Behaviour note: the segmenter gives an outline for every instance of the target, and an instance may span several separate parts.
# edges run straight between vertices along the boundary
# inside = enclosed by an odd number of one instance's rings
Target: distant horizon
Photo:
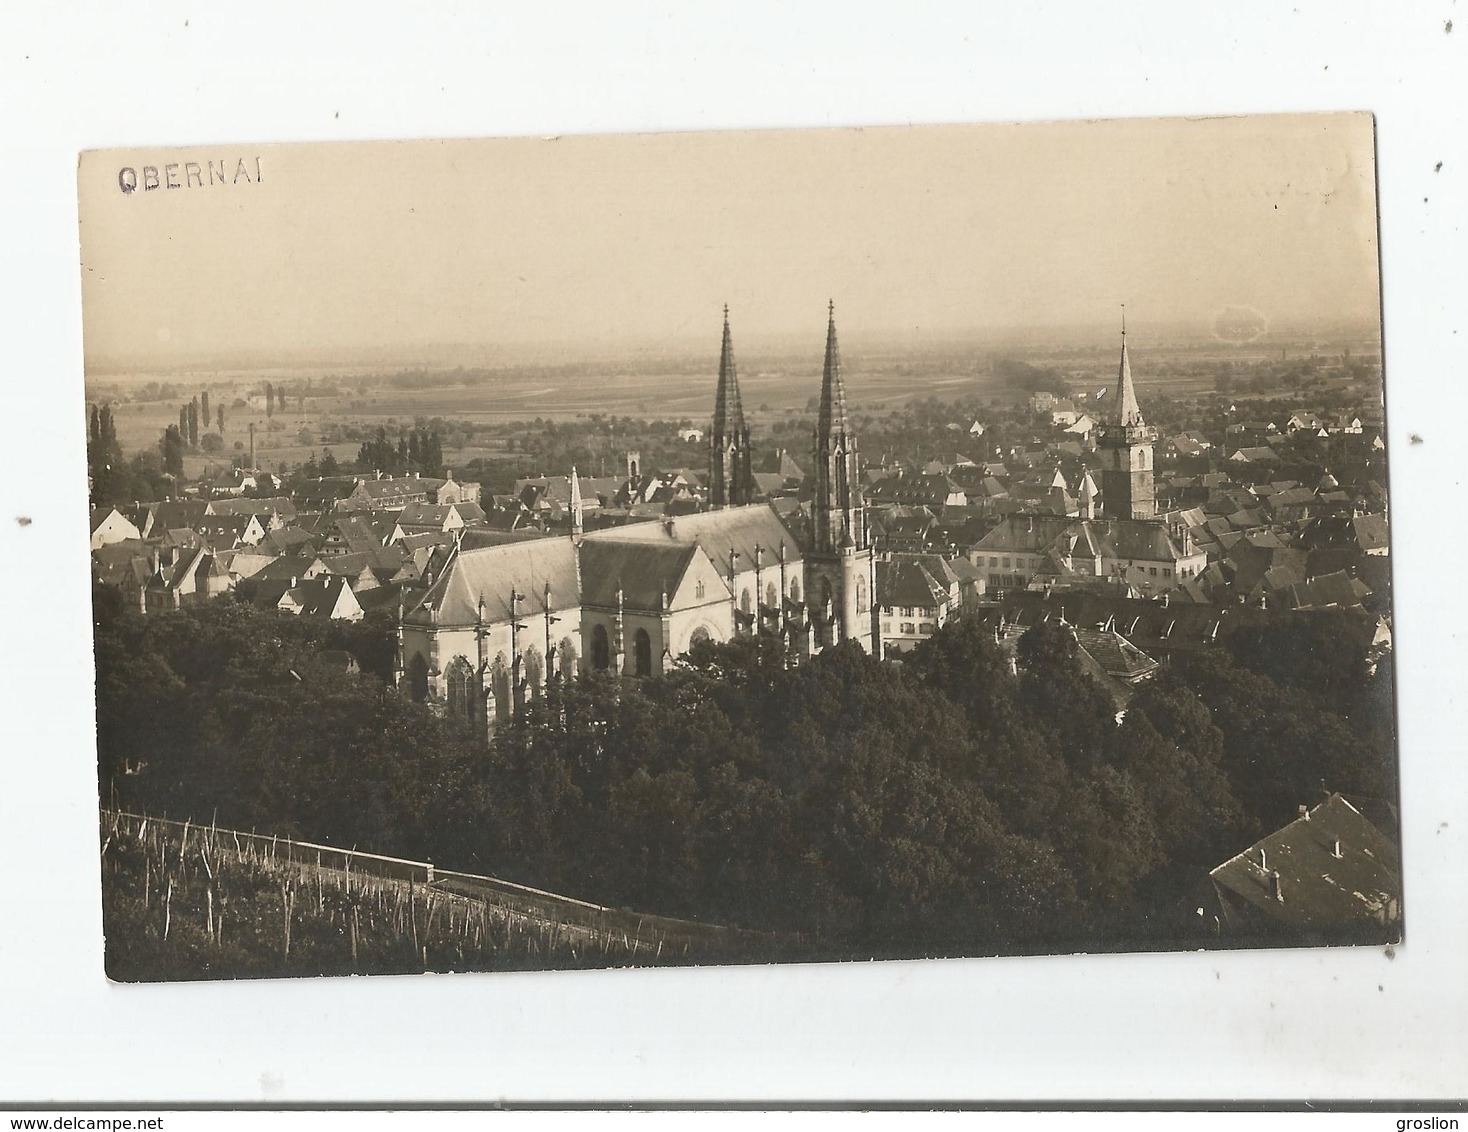
[[[454,342],[413,346],[344,347],[326,352],[305,348],[288,352],[262,349],[227,357],[205,355],[170,358],[165,365],[158,357],[87,358],[85,374],[91,379],[141,377],[176,373],[221,375],[303,369],[453,372],[457,369],[546,368],[563,365],[623,364],[636,361],[696,361],[707,356],[710,366],[718,367],[718,322],[707,335],[682,334],[676,338],[625,338],[614,342],[556,341]],[[910,353],[917,357],[953,352],[971,352],[979,356],[1120,348],[1120,323],[1040,324],[902,331],[845,329],[836,311],[844,359]],[[1221,348],[1256,349],[1264,342],[1299,345],[1305,339],[1328,340],[1334,337],[1373,337],[1380,343],[1381,327],[1378,319],[1359,317],[1322,318],[1272,325],[1252,340],[1230,341],[1215,334],[1206,320],[1176,320],[1163,324],[1140,324],[1129,315],[1128,338],[1134,352],[1216,344]],[[735,313],[730,311],[737,360],[791,360],[810,354],[818,364],[824,344],[825,321],[812,333],[741,334]]]

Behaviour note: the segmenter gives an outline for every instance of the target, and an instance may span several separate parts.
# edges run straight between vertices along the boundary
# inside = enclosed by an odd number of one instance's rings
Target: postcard
[[[98,745],[99,845],[108,976],[127,981],[1386,944],[1403,938],[1382,349],[1372,116],[1336,113],[1225,118],[88,151],[79,168]]]

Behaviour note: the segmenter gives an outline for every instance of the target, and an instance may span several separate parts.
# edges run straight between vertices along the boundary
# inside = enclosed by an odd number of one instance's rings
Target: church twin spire
[[[817,428],[818,436],[845,435],[849,430],[844,385],[841,376],[841,367],[834,316],[834,301],[828,303],[828,326],[821,395]]]
[[[709,501],[712,507],[737,506],[752,502],[754,487],[748,427],[745,422],[738,385],[727,304],[724,308],[723,332],[716,399],[709,445],[710,454]]]
[[[834,554],[866,548],[867,542],[856,439],[850,428],[832,302],[828,306],[828,331],[818,418],[814,439],[815,455],[815,481],[811,507],[815,554]]]

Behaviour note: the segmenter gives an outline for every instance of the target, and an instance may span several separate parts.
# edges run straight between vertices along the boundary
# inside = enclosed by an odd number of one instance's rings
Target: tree
[[[132,488],[131,480],[117,436],[114,418],[110,404],[99,406],[94,404],[90,407],[87,451],[89,476],[92,488],[92,502],[95,507],[126,501]]]
[[[199,400],[195,396],[187,407],[188,442],[191,447],[198,447],[199,439]]]
[[[225,418],[225,408],[223,404],[220,404],[217,409],[217,423],[218,431],[222,434],[226,431]]]
[[[188,430],[188,405],[180,405],[179,416],[178,429],[181,439],[187,442]]]
[[[340,470],[338,461],[330,449],[324,446],[319,463],[320,476],[329,477],[337,475]]]
[[[201,391],[200,398],[200,418],[203,426],[206,430],[211,419],[210,414],[210,404],[208,391]]]
[[[201,437],[201,447],[206,453],[215,454],[223,450],[224,446],[224,439],[215,432],[208,432]]]
[[[397,452],[392,443],[387,439],[385,428],[379,427],[375,439],[364,443],[359,450],[356,463],[362,468],[391,474],[396,467],[400,467]]]
[[[166,474],[176,477],[183,476],[184,439],[181,431],[176,425],[169,425],[160,442],[160,449],[163,459],[163,469]]]
[[[265,405],[267,417],[273,417],[275,399],[273,383],[267,381],[265,384]]]

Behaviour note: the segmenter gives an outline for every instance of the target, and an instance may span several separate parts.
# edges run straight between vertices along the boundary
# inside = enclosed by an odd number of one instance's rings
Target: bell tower
[[[812,541],[806,560],[806,596],[818,646],[832,645],[848,639],[857,639],[868,652],[879,652],[874,613],[874,560],[868,537],[860,479],[857,440],[849,424],[832,303],[828,306],[828,330],[818,420],[814,436],[814,490],[810,505]]]
[[[1121,356],[1114,408],[1110,419],[1099,428],[1098,450],[1102,463],[1101,503],[1103,517],[1109,519],[1152,519],[1156,514],[1154,451],[1157,430],[1146,424],[1137,401],[1129,359],[1123,308]]]
[[[709,443],[710,449],[709,506],[713,508],[744,505],[752,502],[754,491],[749,431],[745,423],[737,379],[728,314],[727,304],[724,308],[723,334],[715,406]]]

